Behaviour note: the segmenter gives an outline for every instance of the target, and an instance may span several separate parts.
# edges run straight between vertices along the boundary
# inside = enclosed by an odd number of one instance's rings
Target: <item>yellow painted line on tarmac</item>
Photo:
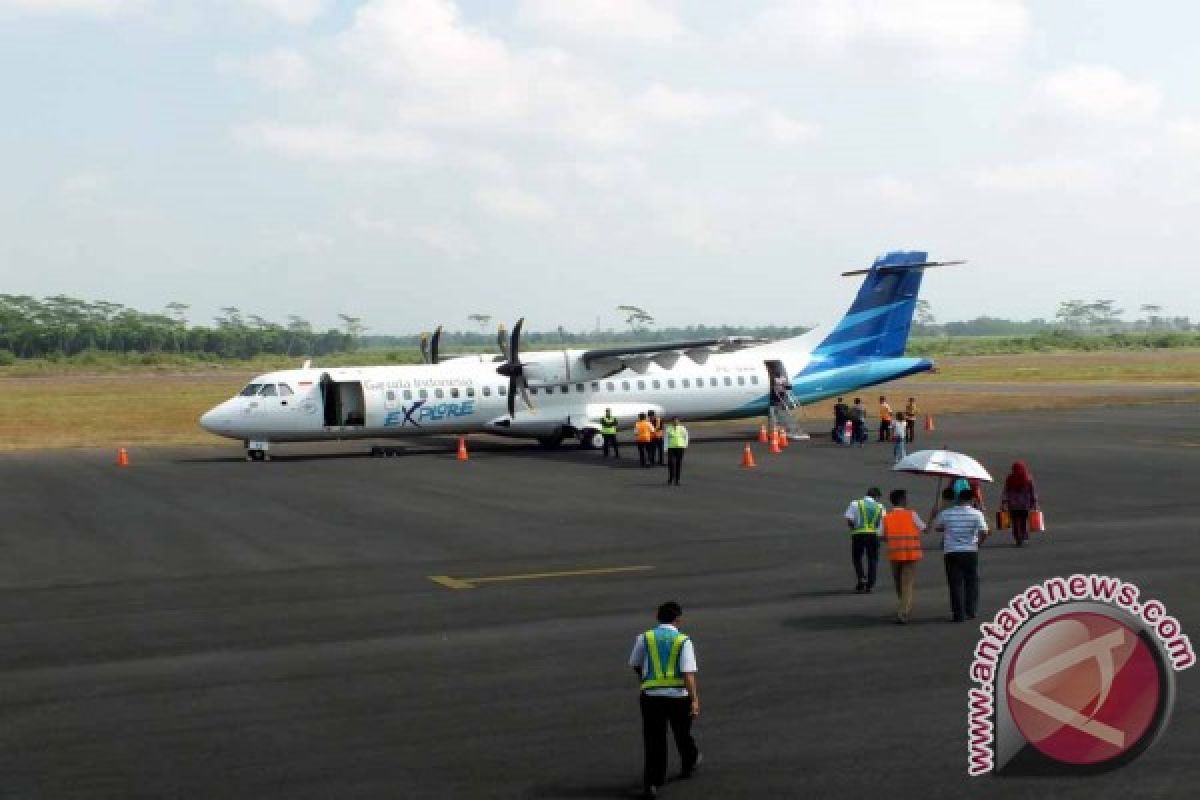
[[[1155,446],[1178,447],[1185,447],[1200,448],[1200,442],[1179,441],[1157,440],[1135,440],[1135,443]]]
[[[441,575],[427,577],[435,583],[449,589],[474,589],[480,584],[556,578],[577,577],[649,571],[655,569],[655,566],[644,565],[626,566],[544,572],[494,576],[459,578]]]

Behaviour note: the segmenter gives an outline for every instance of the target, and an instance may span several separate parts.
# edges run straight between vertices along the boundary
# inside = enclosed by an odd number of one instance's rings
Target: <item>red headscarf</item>
[[[1011,471],[1006,479],[1005,488],[1011,490],[1017,490],[1025,488],[1032,484],[1032,478],[1025,463],[1018,461],[1013,464]]]

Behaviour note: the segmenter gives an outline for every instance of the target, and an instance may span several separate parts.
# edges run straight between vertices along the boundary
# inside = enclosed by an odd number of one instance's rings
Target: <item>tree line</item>
[[[345,330],[315,331],[307,319],[289,314],[286,324],[279,324],[231,306],[223,308],[212,326],[188,325],[186,314],[191,306],[180,302],[171,302],[159,313],[148,313],[107,301],[87,301],[62,295],[39,299],[25,295],[0,294],[0,353],[19,358],[38,358],[56,355],[71,356],[90,351],[118,353],[151,353],[168,352],[229,358],[251,358],[262,354],[318,356],[354,350],[365,329],[358,318],[341,314]]]

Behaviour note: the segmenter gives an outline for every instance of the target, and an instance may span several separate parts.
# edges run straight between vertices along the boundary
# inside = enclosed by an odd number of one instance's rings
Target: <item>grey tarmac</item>
[[[841,450],[819,435],[774,457],[755,443],[756,470],[738,468],[745,428],[702,429],[688,452],[682,487],[666,487],[664,470],[639,470],[632,444],[618,463],[573,448],[550,453],[518,442],[471,441],[471,461],[456,462],[452,440],[415,442],[396,458],[370,458],[363,442],[281,448],[271,463],[248,463],[232,448],[132,449],[132,466],[118,469],[111,451],[64,451],[0,455],[0,797],[495,798],[616,798],[629,796],[641,771],[636,686],[624,658],[661,600],[679,599],[700,660],[703,714],[696,727],[706,767],[693,781],[664,788],[663,798],[1191,797],[1200,781],[1200,669],[1180,673],[1174,718],[1162,742],[1125,769],[1086,779],[966,778],[966,670],[979,630],[951,624],[939,556],[930,540],[919,573],[914,625],[889,625],[894,596],[886,567],[874,595],[855,595],[842,509],[869,485],[908,487],[925,516],[934,481],[890,473],[891,445]],[[1018,551],[1002,533],[988,542],[981,557],[984,620],[1024,587],[1052,576],[1096,572],[1132,580],[1167,607],[1200,643],[1200,522],[1195,501],[1200,463],[1200,405],[943,417],[915,446],[945,445],[977,455],[1001,479],[1012,459],[1026,459],[1038,480],[1051,531]],[[453,589],[429,576],[490,577],[635,567],[654,569],[487,582]]]

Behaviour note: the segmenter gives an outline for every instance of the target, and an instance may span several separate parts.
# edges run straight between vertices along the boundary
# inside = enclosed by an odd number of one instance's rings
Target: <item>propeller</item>
[[[420,340],[420,348],[423,362],[427,364],[432,364],[436,365],[439,361],[439,349],[440,337],[442,333],[442,326],[438,325],[431,337],[426,333],[422,333]]]
[[[961,265],[968,262],[965,260],[952,260],[954,261],[934,262],[926,262],[911,264],[881,265],[877,267],[855,270],[841,273],[843,277],[855,276],[867,274],[874,270],[882,272],[897,271],[902,271],[912,269],[923,269],[939,267]]]
[[[509,381],[507,396],[509,416],[514,416],[516,395],[519,390],[523,402],[530,411],[534,410],[528,389],[528,385],[524,372],[524,365],[519,361],[520,347],[520,336],[524,322],[524,318],[520,318],[515,325],[509,338],[504,336],[505,331],[502,325],[498,331],[498,343],[505,358],[505,362],[496,368],[498,374],[508,377]]]

